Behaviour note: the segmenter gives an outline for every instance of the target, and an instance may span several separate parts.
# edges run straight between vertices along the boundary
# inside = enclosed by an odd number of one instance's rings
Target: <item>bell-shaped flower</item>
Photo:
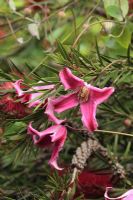
[[[42,86],[34,86],[28,90],[26,91],[23,90],[21,85],[23,81],[24,80],[19,79],[21,80],[18,80],[14,83],[12,84],[16,91],[18,97],[21,98],[21,100],[20,98],[21,103],[28,103],[28,107],[35,107],[41,103],[40,99],[38,98],[40,97],[44,94],[41,92],[37,92],[40,90],[49,90],[54,88],[55,86],[54,84]]]
[[[107,187],[106,190],[105,195],[104,193],[105,200],[133,200],[133,189],[130,189],[130,190],[126,192],[122,195],[118,197],[113,197],[115,198],[111,197],[113,198],[109,197],[109,194],[108,194],[112,188],[113,187]]]
[[[53,167],[58,170],[62,170],[63,169],[58,166],[57,161],[58,155],[63,146],[67,136],[67,130],[65,126],[61,125],[54,125],[50,127],[43,131],[40,131],[40,132],[33,128],[31,122],[28,127],[28,133],[32,136],[34,143],[34,144],[42,148],[51,147],[53,151],[51,157],[49,161],[49,164]]]
[[[89,84],[88,84],[81,79],[72,74],[71,70],[68,68],[64,68],[64,69],[60,71],[59,75],[61,82],[64,86],[65,90],[69,90],[68,89],[72,90],[72,92],[68,94],[60,96],[57,98],[52,100],[52,102],[54,106],[54,111],[58,113],[60,113],[64,111],[72,108],[76,106],[80,105],[80,109],[82,114],[82,121],[84,125],[88,130],[89,132],[93,132],[96,128],[97,130],[98,124],[96,118],[96,112],[97,106],[107,100],[114,91],[114,87],[106,87],[102,89],[93,86]],[[50,112],[48,114],[50,117]],[[47,113],[47,109],[46,107],[46,111]]]

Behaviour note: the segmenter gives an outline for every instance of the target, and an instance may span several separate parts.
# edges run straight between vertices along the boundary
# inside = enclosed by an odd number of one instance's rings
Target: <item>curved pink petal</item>
[[[15,89],[18,96],[18,97],[22,97],[24,93],[24,92],[21,88],[21,86],[20,86],[23,81],[24,80],[19,79],[21,80],[17,80],[14,84],[13,82],[12,84]]]
[[[47,108],[46,106],[45,114],[47,114],[49,118],[49,120],[53,121],[55,124],[60,124],[66,120],[61,120],[56,117],[54,113],[54,105],[52,99],[48,99]]]
[[[41,86],[36,86],[32,87],[33,89],[38,90],[47,90],[54,89],[55,85],[53,84],[49,85]]]
[[[82,121],[85,127],[87,128],[89,132],[92,132],[97,129],[98,125],[97,121],[96,120],[96,106],[95,102],[94,102],[90,100],[87,100],[89,101],[80,104],[80,107],[82,115]]]
[[[88,87],[90,90],[91,99],[97,103],[95,104],[100,104],[107,100],[112,94],[114,91],[115,90],[114,87],[106,87],[102,89],[95,87],[91,85],[88,85]]]
[[[29,100],[28,106],[29,108],[38,106],[41,102],[41,99],[40,101],[39,96],[40,98],[43,93],[31,93],[33,94],[29,94],[29,97],[28,102]],[[36,98],[37,98],[37,99],[36,100]]]
[[[131,189],[124,194],[126,197],[125,196],[123,200],[133,200],[133,189]]]
[[[51,134],[55,131],[57,127],[56,126],[52,126],[44,131],[38,131],[32,127],[32,123],[30,123],[28,127],[28,135],[29,133],[32,137],[34,142],[34,144],[36,144],[41,147],[44,147],[51,143],[51,137],[47,138],[46,137],[46,136]],[[44,140],[47,139],[47,141]]]
[[[12,83],[12,85],[15,89],[18,97],[20,97],[20,101],[21,103],[25,103],[29,101],[30,94],[26,93],[24,93],[26,92],[21,89],[21,85],[23,81],[24,80],[19,79],[21,80],[19,80],[14,83]]]
[[[65,95],[64,95],[57,97],[59,98],[53,99],[54,108],[55,112],[60,113],[64,111],[72,108],[78,105],[79,103],[78,96],[77,98],[77,93],[73,93]]]
[[[33,91],[35,90],[39,91],[37,90],[47,90],[52,89],[56,86],[54,84],[42,86],[35,86],[31,88],[26,92],[21,89],[21,83],[24,81],[20,79],[21,80],[19,80],[14,83],[12,83],[12,85],[15,89],[18,96],[18,97],[22,97],[20,101],[22,102],[20,103],[24,103],[29,102],[28,107],[34,107],[40,104],[42,102],[38,99],[36,99],[36,98],[42,95],[43,93],[38,92],[37,94],[37,92],[33,93],[31,93],[33,89]],[[34,101],[31,100],[35,100],[34,99],[36,100]],[[33,101],[31,102],[29,101]]]
[[[31,135],[35,134],[34,133],[38,135],[39,132],[35,129],[32,127],[32,122],[30,122],[28,126],[27,133]]]
[[[32,122],[31,122],[28,127],[28,134],[32,135],[34,143],[35,144],[39,144],[41,140],[45,138],[46,135],[50,135],[56,132],[58,129],[59,128],[58,125],[55,125],[50,127],[43,131],[38,131],[32,127]],[[37,136],[39,137],[36,137]]]
[[[56,131],[52,134],[54,135],[51,135],[52,142],[56,142],[56,141],[61,139],[64,138],[64,133],[65,135],[65,140],[66,138],[66,134],[67,130],[66,132],[66,127],[62,125],[57,125],[56,127]]]
[[[133,189],[132,189],[128,191],[122,195],[118,197],[114,197],[114,198],[109,197],[108,192],[111,192],[109,191],[113,189],[111,187],[107,187],[106,190],[105,195],[104,193],[105,200],[133,200]]]
[[[37,92],[29,94],[28,93],[29,97],[29,101],[28,99],[29,103],[28,107],[35,107],[41,103],[41,99],[40,101],[39,96],[42,97],[40,96],[44,94],[40,92],[37,93]],[[47,90],[52,89],[56,86],[53,84],[51,85],[39,86],[35,86],[28,90],[30,92],[33,90],[38,90],[36,91],[41,90]],[[34,100],[35,98],[35,102]]]
[[[40,132],[33,128],[32,126],[32,122],[30,122],[28,126],[28,128],[27,133],[31,135],[35,145],[36,143],[37,145],[37,143],[40,138]]]
[[[57,160],[59,152],[61,151],[67,136],[67,130],[64,126],[60,126],[58,130],[55,134],[51,136],[53,142],[54,140],[55,142],[53,149],[53,152],[51,157],[49,161],[49,163],[50,165],[58,170],[62,170],[63,169],[59,167],[57,163]]]
[[[84,81],[81,79],[72,74],[71,70],[69,68],[65,67],[64,69],[60,71],[59,76],[61,81],[64,86],[64,87],[66,90],[69,89],[75,89],[84,85]]]

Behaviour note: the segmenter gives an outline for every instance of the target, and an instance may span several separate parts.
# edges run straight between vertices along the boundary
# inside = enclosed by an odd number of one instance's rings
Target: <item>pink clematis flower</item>
[[[41,103],[40,99],[38,98],[42,96],[40,95],[44,95],[43,94],[42,92],[38,92],[30,93],[35,90],[35,91],[44,90],[49,90],[54,88],[55,86],[54,84],[42,86],[35,86],[31,88],[27,91],[25,93],[24,89],[23,91],[21,85],[23,81],[24,80],[19,79],[21,80],[19,80],[14,83],[13,82],[13,86],[15,89],[18,97],[21,98],[21,103],[25,103],[29,102],[28,105],[29,109],[31,107],[35,107]],[[35,102],[34,100],[35,98]]]
[[[59,152],[62,148],[66,139],[67,135],[67,130],[65,126],[61,125],[54,125],[50,127],[45,130],[40,132],[33,128],[31,122],[28,127],[28,133],[32,136],[34,143],[35,144],[40,147],[43,148],[45,148],[51,146],[53,147],[53,150],[52,155],[49,161],[49,164],[53,167],[58,170],[62,170],[63,169],[59,167],[57,163],[57,160]]]
[[[111,187],[107,187],[106,190],[105,195],[104,193],[105,200],[133,200],[133,189],[131,189],[122,195],[121,196],[112,198],[108,196],[108,192],[113,188]]]
[[[58,113],[60,113],[68,109],[70,109],[76,106],[80,105],[80,109],[82,114],[82,121],[84,125],[88,130],[89,132],[93,132],[98,126],[98,124],[96,120],[96,112],[97,106],[107,100],[114,91],[114,87],[106,87],[102,89],[93,86],[89,84],[88,84],[81,79],[72,74],[71,70],[68,68],[64,68],[60,73],[59,75],[60,79],[66,90],[71,89],[73,92],[69,94],[63,95],[57,98],[52,100],[52,104],[54,105],[54,111]],[[52,113],[49,112],[48,114],[51,118]],[[47,112],[47,107],[46,109],[46,114]]]

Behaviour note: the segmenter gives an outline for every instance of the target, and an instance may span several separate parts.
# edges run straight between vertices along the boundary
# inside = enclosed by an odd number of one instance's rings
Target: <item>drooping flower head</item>
[[[50,147],[51,146],[53,150],[51,157],[49,161],[49,164],[53,167],[58,170],[62,170],[63,169],[58,166],[57,161],[58,155],[63,146],[66,139],[67,133],[67,129],[62,125],[54,125],[50,127],[45,130],[40,132],[33,128],[31,122],[28,127],[28,133],[31,135],[35,145],[36,145],[42,148]]]
[[[129,6],[129,10],[133,10],[133,0],[128,0]]]
[[[76,106],[80,105],[80,109],[82,114],[82,119],[83,125],[87,128],[89,132],[92,132],[97,129],[98,125],[96,118],[96,112],[97,106],[107,100],[111,95],[114,91],[114,87],[106,87],[102,89],[93,86],[89,84],[88,84],[81,79],[72,74],[71,70],[68,68],[64,68],[59,74],[60,79],[62,84],[64,85],[65,91],[69,89],[73,91],[69,94],[63,95],[55,99],[53,99],[52,103],[54,106],[54,111],[58,113],[60,113],[64,111],[72,108]],[[52,114],[49,112],[48,114],[51,119]],[[46,114],[47,112],[47,107],[46,109]]]
[[[14,83],[13,82],[13,87],[15,88],[17,95],[20,99],[21,103],[28,103],[28,107],[30,108],[31,107],[35,107],[41,103],[41,100],[38,98],[40,97],[44,94],[43,93],[38,91],[41,90],[49,90],[54,88],[55,86],[54,84],[42,86],[35,86],[26,91],[23,90],[21,85],[23,81],[24,80],[19,79],[21,80],[19,80]]]
[[[113,197],[109,197],[109,194],[108,194],[112,189],[112,187],[107,187],[106,190],[105,195],[104,193],[105,200],[133,200],[133,189],[132,189],[128,191],[122,195],[118,197],[114,197],[113,199]]]
[[[25,9],[25,13],[29,14],[27,13],[32,14],[30,13],[35,12],[41,10],[42,10],[43,13],[49,14],[50,11],[48,6],[45,4],[44,5],[45,0],[25,0],[26,8]]]

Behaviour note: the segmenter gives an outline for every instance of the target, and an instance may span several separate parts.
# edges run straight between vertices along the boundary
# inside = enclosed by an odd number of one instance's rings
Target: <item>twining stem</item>
[[[74,49],[75,47],[76,46],[78,42],[81,37],[87,30],[88,29],[93,26],[99,24],[102,26],[103,23],[108,22],[119,23],[112,20],[98,20],[98,22],[94,22],[86,25],[82,31],[80,33],[75,40],[73,45],[72,46]],[[123,32],[124,32],[124,27],[121,32],[118,36],[116,36],[110,35],[113,37],[120,37]],[[121,22],[118,24],[124,24],[125,26],[125,22]]]
[[[107,65],[105,68],[104,67],[100,73],[101,76],[101,72],[102,73],[112,66],[113,65],[119,63],[117,64],[122,63],[124,63],[128,60],[124,59],[126,60],[122,60],[118,59],[120,60],[115,60]]]

